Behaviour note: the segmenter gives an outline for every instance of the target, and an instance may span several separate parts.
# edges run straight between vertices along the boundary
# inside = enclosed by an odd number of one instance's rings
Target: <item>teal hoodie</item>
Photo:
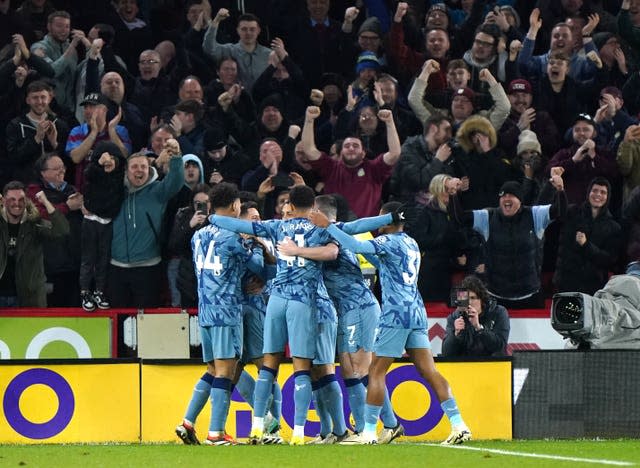
[[[200,173],[199,184],[203,184],[204,182],[204,172],[203,165],[200,159],[197,155],[191,154],[187,154],[182,156],[183,163],[185,164],[188,162],[194,162],[198,165]],[[187,185],[186,182],[185,185]]]
[[[162,221],[167,202],[180,190],[184,182],[183,162],[181,157],[173,157],[170,161],[168,174],[163,180],[159,181],[156,168],[150,167],[150,176],[145,184],[137,188],[132,188],[125,174],[125,183],[126,195],[120,211],[113,221],[113,237],[111,251],[111,264],[122,267],[133,267],[152,266],[161,262],[161,250],[160,241]]]

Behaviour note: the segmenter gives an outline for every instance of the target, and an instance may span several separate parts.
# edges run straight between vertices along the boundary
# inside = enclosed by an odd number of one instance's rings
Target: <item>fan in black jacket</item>
[[[622,231],[620,226],[613,218],[608,208],[611,191],[611,186],[608,180],[602,177],[597,177],[592,180],[587,193],[587,199],[583,204],[569,206],[560,234],[559,247],[554,282],[559,292],[572,291],[581,292],[592,295],[606,284],[609,271],[613,269],[619,255],[622,243]]]

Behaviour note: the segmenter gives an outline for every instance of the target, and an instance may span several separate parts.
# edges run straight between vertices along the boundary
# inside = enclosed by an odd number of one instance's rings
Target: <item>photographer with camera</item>
[[[498,356],[505,355],[510,329],[509,317],[506,308],[496,303],[480,279],[474,276],[467,276],[462,282],[459,288],[454,289],[455,296],[453,301],[457,308],[447,318],[447,331],[442,346],[442,356]]]

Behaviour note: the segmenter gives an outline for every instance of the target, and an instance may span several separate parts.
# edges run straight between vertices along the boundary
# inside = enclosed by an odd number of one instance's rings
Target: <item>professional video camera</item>
[[[576,292],[559,293],[554,295],[551,312],[551,325],[559,333],[580,347],[589,347],[595,349],[640,349],[640,277],[629,274],[613,276],[608,283],[593,296]]]

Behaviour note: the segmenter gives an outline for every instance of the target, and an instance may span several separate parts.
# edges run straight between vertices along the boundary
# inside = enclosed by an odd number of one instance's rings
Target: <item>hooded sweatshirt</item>
[[[200,177],[198,183],[200,184],[204,183],[204,172],[203,165],[200,159],[197,155],[193,154],[187,154],[183,156],[182,157],[183,165],[187,165],[185,164],[190,161],[194,162],[198,165],[200,172]],[[186,181],[185,184],[186,186]]]
[[[119,212],[113,221],[113,236],[111,252],[111,265],[127,268],[153,266],[161,262],[161,248],[160,241],[163,216],[168,200],[180,190],[184,183],[183,161],[181,157],[174,157],[170,159],[169,172],[163,180],[158,180],[158,174],[154,167],[149,167],[150,173],[147,181],[141,187],[133,187],[125,176],[125,196],[124,201]]]

